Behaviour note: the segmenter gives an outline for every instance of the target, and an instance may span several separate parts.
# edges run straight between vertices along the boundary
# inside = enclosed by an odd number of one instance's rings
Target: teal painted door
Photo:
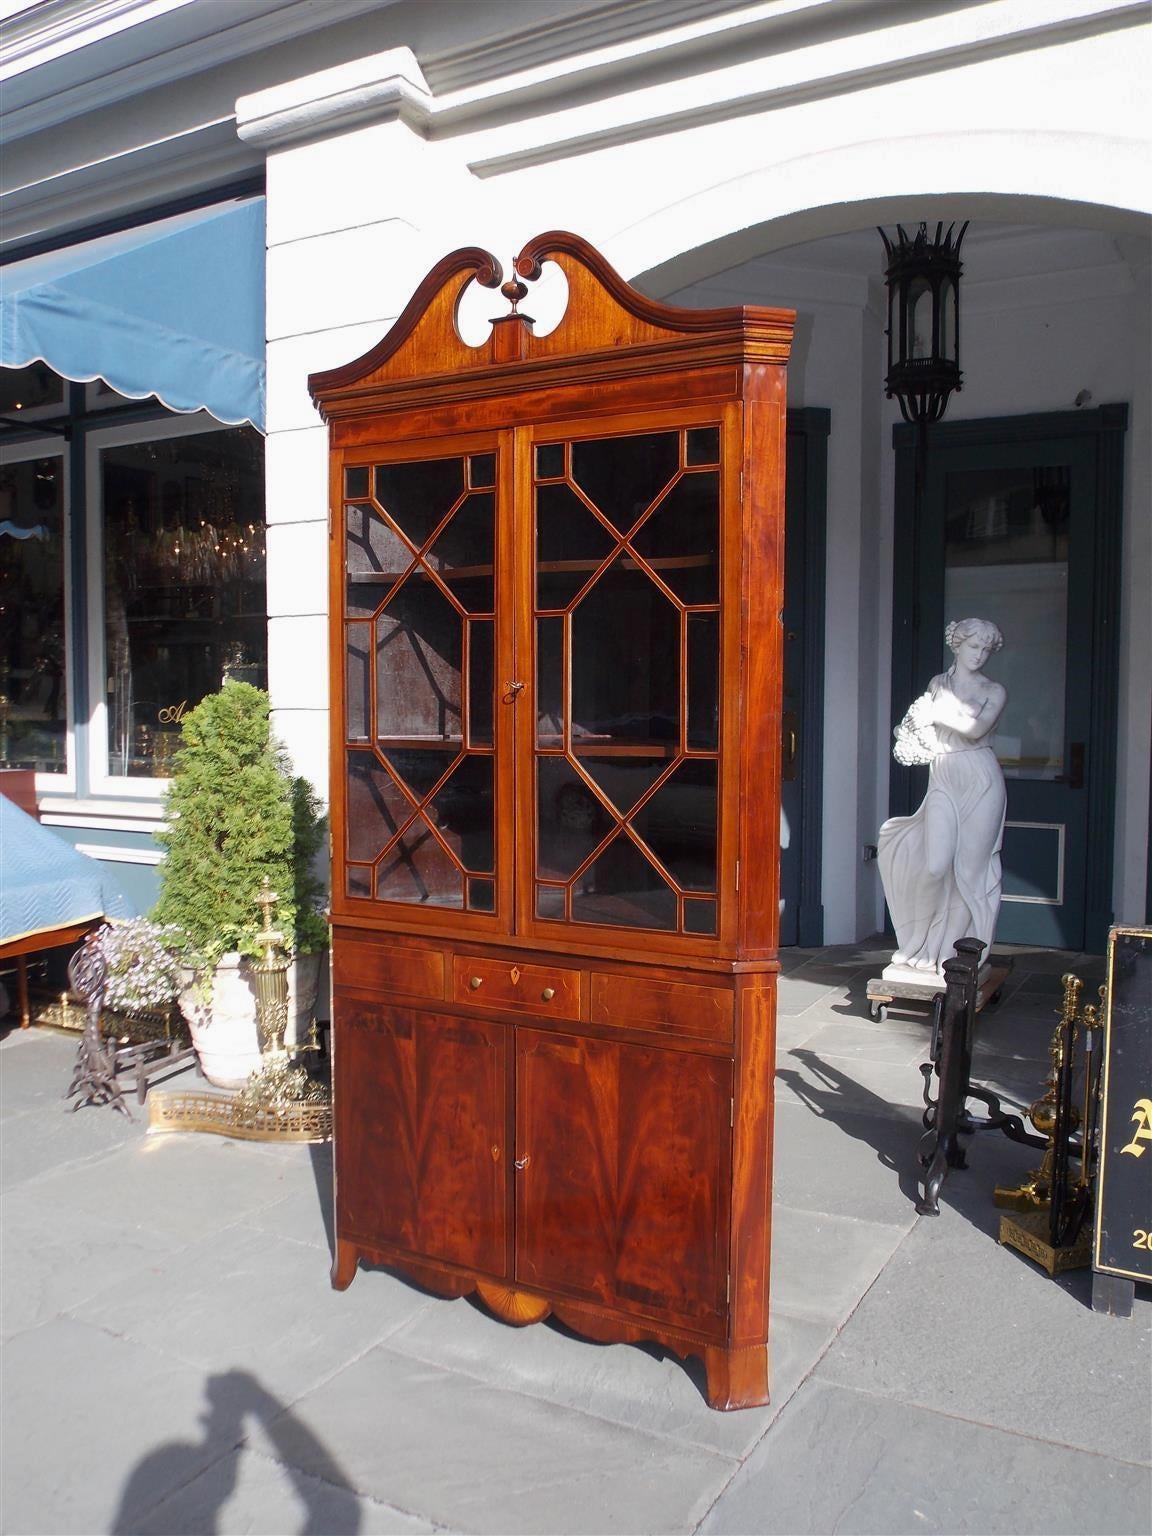
[[[1003,887],[997,941],[1081,950],[1102,948],[1108,919],[1107,898],[1091,895],[1110,873],[1110,814],[1114,792],[1114,729],[1107,704],[1114,695],[1115,615],[1101,611],[1112,585],[1101,565],[1115,562],[1114,541],[1102,538],[1100,442],[1096,432],[1056,430],[1068,417],[1032,417],[938,428],[929,437],[920,527],[903,529],[913,551],[905,575],[917,574],[912,596],[896,591],[896,648],[906,633],[911,667],[894,666],[893,709],[897,717],[931,677],[952,662],[942,636],[947,621],[974,616],[994,620],[1004,636],[1003,648],[984,669],[1006,687],[1008,699],[993,745],[1006,776],[1007,810],[1002,852]],[[904,769],[893,775],[897,811],[915,808],[923,794],[926,769]],[[1092,847],[1102,825],[1100,806],[1108,807],[1108,847]]]

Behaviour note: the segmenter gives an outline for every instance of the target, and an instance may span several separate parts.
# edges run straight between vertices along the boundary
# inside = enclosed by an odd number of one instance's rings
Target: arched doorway
[[[913,672],[921,685],[945,660],[929,661],[949,585],[949,556],[938,522],[915,573],[894,559],[907,542],[907,525],[896,520],[899,461],[896,405],[884,399],[882,251],[874,225],[894,217],[968,219],[961,343],[965,390],[953,399],[945,429],[974,443],[1028,434],[1025,419],[1061,416],[1083,438],[1092,411],[1127,405],[1134,430],[1099,442],[1092,452],[1109,470],[1079,502],[1077,548],[1031,566],[1071,566],[1078,582],[1075,598],[1045,619],[1060,630],[1065,704],[1092,700],[1089,726],[1065,709],[1062,751],[1045,754],[1045,779],[1081,779],[1082,831],[1049,812],[1018,811],[1002,938],[1098,948],[1110,914],[1141,919],[1147,875],[1149,703],[1144,679],[1150,628],[1139,596],[1152,578],[1149,527],[1148,217],[1132,209],[1027,193],[915,194],[795,211],[753,226],[746,223],[750,184],[778,182],[776,168],[690,198],[675,216],[710,238],[674,253],[669,248],[671,214],[656,214],[607,245],[636,284],[672,302],[702,305],[745,302],[789,305],[799,315],[789,394],[791,408],[829,410],[827,556],[821,577],[827,612],[823,666],[820,889],[827,943],[861,938],[882,923],[880,882],[867,856],[881,820],[902,810],[911,791],[890,774],[888,749],[893,713],[902,714]],[[1075,879],[1084,917],[1058,914]],[[984,565],[1025,564],[1019,544]],[[953,457],[939,468],[941,496],[949,476],[967,472]],[[1058,569],[1031,570],[1028,582],[1060,580]],[[1124,414],[1111,411],[1093,424],[1115,431]],[[1027,666],[1015,682],[1022,699],[1032,685]],[[1082,842],[1082,876],[1070,851],[1074,835]],[[635,271],[638,250],[660,258]],[[1091,741],[1083,770],[1076,743]]]

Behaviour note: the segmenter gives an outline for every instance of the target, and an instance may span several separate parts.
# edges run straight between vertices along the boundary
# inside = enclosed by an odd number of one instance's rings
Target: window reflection
[[[108,715],[108,772],[114,776],[167,776],[184,715],[228,676],[265,687],[267,642],[263,492],[263,438],[249,427],[107,447],[101,454],[104,565],[105,693]]]
[[[2,767],[53,773],[66,772],[66,668],[64,584],[63,460],[54,456],[9,464],[0,469],[0,763]]]
[[[0,414],[9,415],[23,411],[41,411],[45,408],[54,406],[62,409],[64,404],[64,380],[41,362],[35,362],[23,369],[0,368]]]
[[[536,917],[545,919],[713,936],[717,933],[720,534],[720,432],[710,427],[538,446],[536,460]]]
[[[946,482],[945,601],[950,620],[976,615],[995,621],[1006,639],[1005,648],[989,662],[988,672],[1007,688],[1008,700],[992,744],[1007,777],[1052,780],[1064,772],[1065,711],[1071,473],[1068,465],[1037,465],[952,472]]]
[[[385,814],[360,802],[371,837],[355,855],[372,876],[349,874],[349,895],[492,914],[495,910],[495,759],[496,453],[482,452],[463,457],[346,467],[346,548],[345,661],[348,683],[346,740],[373,740],[387,769],[375,790],[382,801],[393,793],[403,801]],[[370,636],[370,656],[363,646],[365,632]],[[370,484],[372,501],[360,501]]]

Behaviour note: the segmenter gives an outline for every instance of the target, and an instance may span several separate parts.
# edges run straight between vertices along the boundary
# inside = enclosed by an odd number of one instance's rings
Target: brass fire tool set
[[[1043,1095],[1029,1107],[1029,1118],[1046,1143],[1041,1162],[1017,1187],[996,1187],[994,1203],[1009,1213],[1001,1216],[999,1240],[1042,1265],[1051,1276],[1092,1262],[1092,1234],[1087,1219],[1092,1207],[1101,1058],[1101,1021],[1106,989],[1099,988],[1099,1002],[1080,1003],[1083,982],[1070,972],[1063,977],[1063,996],[1060,1017],[1050,1045],[1050,1075]],[[1075,1103],[1078,1078],[1081,1104]]]
[[[288,956],[282,951],[283,935],[272,928],[272,910],[278,898],[265,881],[258,899],[264,927],[256,937],[264,952],[254,966],[262,1062],[242,1089],[233,1094],[200,1092],[155,1093],[148,1097],[150,1131],[202,1131],[240,1139],[295,1142],[321,1142],[331,1138],[332,1110],[329,1086],[311,1076],[296,1058],[320,1049],[314,1022],[307,1043],[288,1046],[285,1042],[288,1019]]]

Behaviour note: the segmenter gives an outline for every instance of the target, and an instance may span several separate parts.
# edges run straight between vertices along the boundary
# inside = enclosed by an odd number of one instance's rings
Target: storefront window
[[[246,427],[159,437],[100,449],[105,650],[104,693],[107,715],[108,770],[109,776],[166,777],[185,714],[230,676],[265,687],[267,658],[263,470],[263,438]]]
[[[63,460],[58,456],[44,456],[0,464],[0,767],[63,774],[67,768],[67,715],[63,490]]]
[[[0,368],[0,415],[11,418],[24,411],[40,411],[46,407],[55,407],[58,411],[63,409],[65,381],[40,361],[20,369]]]

